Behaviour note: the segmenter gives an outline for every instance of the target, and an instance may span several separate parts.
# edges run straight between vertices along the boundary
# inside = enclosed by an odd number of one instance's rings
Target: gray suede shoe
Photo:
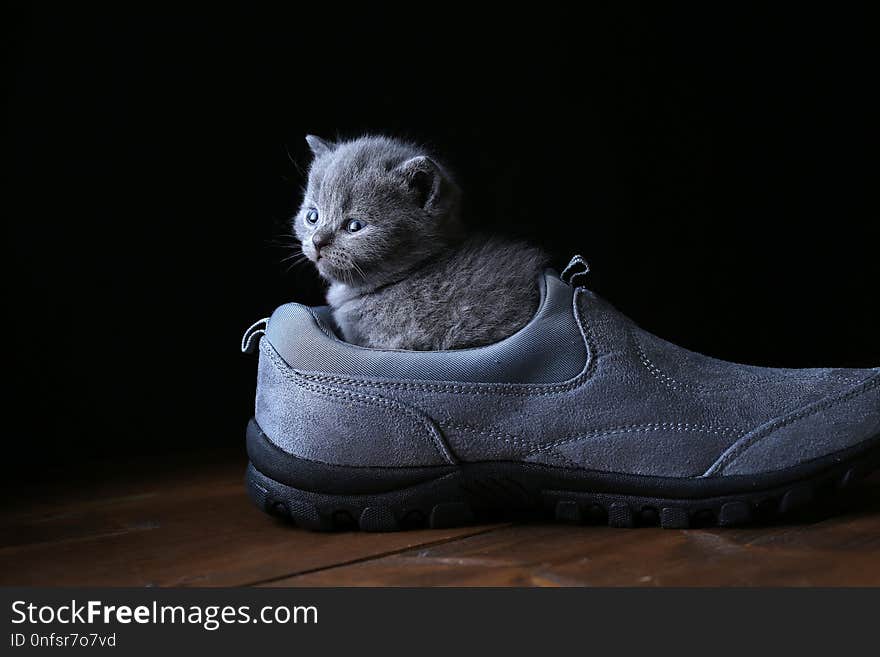
[[[880,464],[880,369],[771,369],[727,363],[682,349],[644,331],[580,284],[587,266],[577,257],[561,276],[548,272],[541,281],[542,304],[533,320],[515,335],[487,347],[443,352],[384,351],[353,346],[337,338],[329,310],[287,303],[246,332],[242,349],[260,351],[255,417],[247,428],[248,488],[260,508],[288,516],[300,525],[321,530],[345,527],[382,531],[412,527],[457,525],[494,512],[542,511],[564,520],[606,522],[614,526],[718,524],[731,525],[773,518],[810,502],[816,493],[848,485]]]

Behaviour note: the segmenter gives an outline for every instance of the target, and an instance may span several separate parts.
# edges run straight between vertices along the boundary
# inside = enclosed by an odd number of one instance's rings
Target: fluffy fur
[[[541,251],[522,243],[465,234],[459,220],[461,192],[446,169],[416,146],[386,137],[368,137],[332,144],[313,136],[306,137],[314,155],[302,206],[293,221],[304,254],[330,284],[327,298],[346,341],[367,347],[420,350],[458,349],[492,343],[511,335],[528,322],[536,311],[539,298],[537,279],[547,260]]]

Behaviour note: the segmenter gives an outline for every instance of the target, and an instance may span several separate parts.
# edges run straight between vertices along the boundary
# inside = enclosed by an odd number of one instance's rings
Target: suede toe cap
[[[706,472],[706,476],[753,474],[790,467],[852,447],[880,436],[880,368],[869,370],[851,370],[858,382],[834,391],[821,399],[767,422],[736,441]]]

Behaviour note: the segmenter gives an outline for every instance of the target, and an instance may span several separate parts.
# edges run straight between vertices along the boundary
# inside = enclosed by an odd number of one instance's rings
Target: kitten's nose
[[[312,238],[312,242],[315,250],[316,256],[320,256],[320,249],[325,246],[329,243],[329,236],[325,234],[315,233]]]

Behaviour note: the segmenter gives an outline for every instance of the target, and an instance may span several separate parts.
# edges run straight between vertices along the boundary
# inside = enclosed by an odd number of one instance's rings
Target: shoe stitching
[[[584,465],[573,460],[555,449],[551,449],[546,452],[564,463],[564,464],[569,466],[573,469],[584,469]]]
[[[470,425],[460,424],[445,420],[436,422],[442,426],[479,434],[487,437],[504,441],[516,446],[532,448],[522,456],[528,456],[543,451],[551,450],[556,447],[587,438],[595,438],[623,433],[632,433],[644,431],[657,431],[704,432],[719,435],[740,435],[746,430],[739,428],[716,425],[705,425],[686,423],[653,423],[625,425],[595,430],[565,437],[549,443],[537,443],[512,434],[504,433],[493,433]]]
[[[583,433],[541,445],[540,447],[522,456],[526,457],[564,445],[588,439],[600,438],[611,435],[657,431],[684,432],[697,432],[725,436],[742,434],[743,430],[731,427],[685,423],[650,423],[637,425],[627,425]]]
[[[261,341],[260,349],[268,358],[270,362],[281,375],[298,386],[317,394],[331,397],[346,399],[353,402],[376,407],[392,414],[393,409],[407,416],[416,428],[420,426],[427,431],[435,447],[446,461],[451,464],[456,464],[457,462],[451,451],[446,445],[436,428],[426,419],[420,416],[400,403],[395,401],[354,392],[332,388],[301,380],[301,376],[295,371],[290,369],[272,347],[266,345]]]
[[[596,430],[562,438],[550,443],[537,443],[512,434],[491,432],[468,425],[460,424],[444,420],[437,423],[442,426],[474,433],[507,442],[516,446],[531,448],[524,456],[546,451],[565,444],[588,438],[594,438],[623,433],[630,433],[644,431],[670,431],[693,432],[699,431],[721,435],[742,434],[744,430],[740,428],[728,427],[717,425],[702,425],[687,423],[653,423],[626,425]]]
[[[725,451],[709,469],[702,476],[712,476],[718,474],[751,447],[781,429],[794,423],[862,395],[880,386],[880,374],[876,374],[866,379],[859,385],[845,393],[825,400],[802,409],[788,416],[771,423],[752,435],[746,435]]]
[[[662,371],[648,356],[644,349],[633,328],[629,326],[628,331],[643,366],[656,378],[667,387],[674,390],[680,389],[693,391],[716,392],[735,390],[737,386],[733,384],[701,385],[680,381]],[[787,379],[782,379],[765,375],[764,377],[750,377],[745,380],[749,384],[757,384],[769,382],[800,382],[814,380],[810,377],[794,377]],[[828,377],[851,383],[862,382],[864,379],[829,372]]]
[[[645,352],[633,329],[629,327],[628,331],[638,354],[641,362],[648,371],[663,384],[674,390],[681,388],[693,389],[696,386],[680,382],[662,372],[650,359]]]
[[[597,353],[591,328],[583,316],[579,301],[583,288],[577,288],[573,297],[574,314],[587,351],[587,362],[582,372],[576,377],[567,382],[556,384],[472,384],[381,381],[349,378],[336,375],[328,375],[301,371],[297,371],[298,375],[310,381],[339,384],[354,387],[400,390],[409,390],[457,394],[466,394],[500,396],[526,396],[535,397],[552,395],[573,390],[581,386],[592,377],[596,367]]]
[[[490,438],[504,441],[515,446],[524,447],[534,449],[540,447],[540,444],[512,434],[502,433],[492,433],[470,425],[455,423],[451,421],[446,420],[442,421],[437,421],[437,424],[443,427],[474,433]]]

